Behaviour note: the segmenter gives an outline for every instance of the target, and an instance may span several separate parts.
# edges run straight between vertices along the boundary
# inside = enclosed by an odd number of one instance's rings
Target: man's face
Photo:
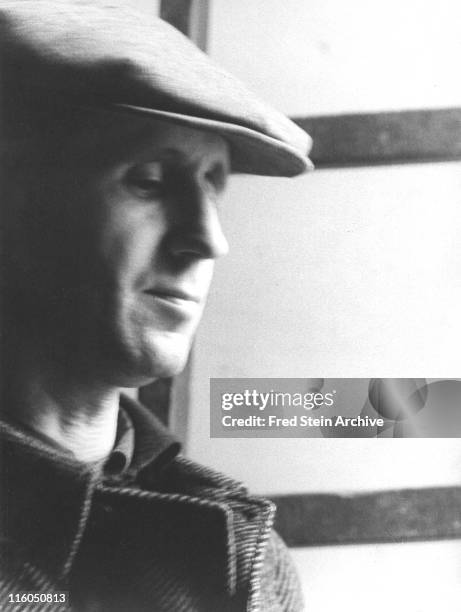
[[[29,264],[37,295],[29,290],[29,300],[40,304],[51,324],[52,334],[66,352],[70,365],[74,354],[78,366],[107,382],[121,386],[137,386],[157,377],[177,373],[185,364],[193,336],[201,317],[212,276],[215,259],[228,251],[218,218],[217,205],[224,189],[229,169],[229,156],[226,143],[219,136],[187,127],[136,118],[121,118],[119,127],[112,127],[105,142],[98,142],[88,153],[77,143],[72,163],[65,162],[51,190],[39,195],[39,231],[33,230],[29,258],[35,261]]]

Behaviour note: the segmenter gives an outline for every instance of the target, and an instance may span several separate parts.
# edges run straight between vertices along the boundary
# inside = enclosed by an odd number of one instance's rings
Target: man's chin
[[[130,358],[131,363],[123,378],[128,379],[124,382],[130,382],[126,386],[138,387],[146,384],[158,378],[164,378],[174,376],[180,373],[184,368],[187,362],[191,346],[191,340],[179,334],[163,334],[159,337],[157,337],[144,344],[141,351],[134,351]]]
[[[165,355],[156,355],[156,358],[151,362],[150,366],[149,379],[152,380],[158,378],[162,378],[174,376],[180,373],[185,367],[189,353],[189,350],[173,354],[169,353]]]

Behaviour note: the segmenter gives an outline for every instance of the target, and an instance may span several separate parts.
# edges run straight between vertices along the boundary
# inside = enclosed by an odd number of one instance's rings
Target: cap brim
[[[124,112],[130,112],[155,117],[178,124],[210,131],[220,134],[230,143],[231,153],[231,172],[261,175],[291,177],[313,170],[314,166],[308,156],[312,143],[311,139],[305,155],[293,147],[276,139],[241,125],[205,118],[142,107],[125,104],[113,104],[114,108]]]

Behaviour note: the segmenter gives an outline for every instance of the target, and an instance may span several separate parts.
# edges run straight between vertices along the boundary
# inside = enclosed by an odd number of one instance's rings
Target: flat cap
[[[33,108],[83,107],[139,113],[219,133],[230,143],[232,171],[266,175],[293,176],[304,172],[313,166],[307,156],[311,146],[311,138],[285,116],[262,102],[238,80],[215,64],[183,35],[163,20],[126,8],[121,3],[92,0],[0,0],[0,27],[3,103],[6,109]]]

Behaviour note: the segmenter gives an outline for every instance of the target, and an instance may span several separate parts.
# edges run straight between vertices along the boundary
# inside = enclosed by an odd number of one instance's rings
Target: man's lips
[[[191,293],[180,288],[163,287],[154,288],[145,290],[144,293],[151,295],[158,298],[176,303],[189,302],[200,303],[201,299],[195,295]]]

